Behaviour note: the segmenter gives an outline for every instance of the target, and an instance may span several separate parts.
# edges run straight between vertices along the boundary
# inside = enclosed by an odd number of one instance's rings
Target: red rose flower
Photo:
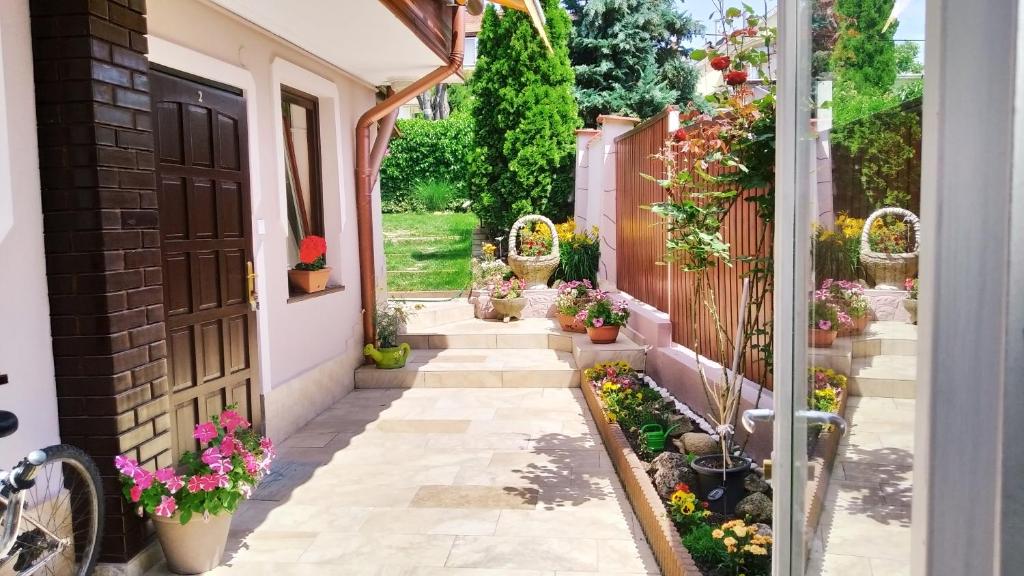
[[[683,141],[688,139],[688,135],[687,131],[683,128],[679,128],[674,132],[673,137],[674,141],[679,142]]]
[[[744,70],[731,70],[725,73],[725,80],[728,85],[733,86],[744,84],[747,80],[747,72]]]
[[[326,251],[326,242],[324,238],[313,235],[304,237],[300,245],[299,256],[301,262],[305,264],[311,264],[324,255]]]
[[[712,68],[719,71],[724,70],[728,68],[732,60],[727,56],[721,55],[715,57],[710,60],[710,64]]]

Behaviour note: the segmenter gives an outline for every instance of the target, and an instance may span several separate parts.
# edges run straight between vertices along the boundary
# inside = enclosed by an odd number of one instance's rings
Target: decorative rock
[[[669,418],[669,423],[670,431],[669,436],[673,438],[681,437],[684,434],[692,431],[693,427],[692,422],[689,418],[681,414],[675,414]]]
[[[653,482],[656,490],[662,498],[668,499],[675,490],[675,486],[681,482],[692,486],[696,485],[696,475],[690,467],[685,455],[672,452],[662,452],[652,462],[651,468],[653,472]]]
[[[701,456],[718,453],[721,449],[720,444],[709,435],[705,433],[695,432],[689,432],[682,435],[682,442],[686,452],[695,454]]]
[[[753,525],[757,535],[772,537],[773,534],[771,526],[762,523],[758,523]]]
[[[735,508],[735,515],[741,518],[746,518],[748,522],[770,524],[772,521],[772,500],[766,495],[760,492],[756,492],[744,498],[738,502]]]
[[[767,495],[771,494],[771,486],[769,482],[763,479],[759,474],[751,473],[746,478],[744,482],[744,486],[747,491],[751,493],[763,493]]]
[[[655,457],[651,462],[651,471],[656,472],[662,470],[668,470],[688,467],[688,460],[684,454],[672,452],[662,452]]]

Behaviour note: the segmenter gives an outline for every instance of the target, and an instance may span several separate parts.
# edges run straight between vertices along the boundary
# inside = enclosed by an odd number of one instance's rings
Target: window
[[[477,36],[469,36],[465,37],[463,68],[472,68],[476,66],[478,53]]]
[[[322,191],[318,104],[315,97],[287,87],[282,87],[282,108],[285,157],[286,189],[289,233],[289,267],[293,267],[298,261],[298,247],[304,237],[310,235],[324,236],[324,223]]]

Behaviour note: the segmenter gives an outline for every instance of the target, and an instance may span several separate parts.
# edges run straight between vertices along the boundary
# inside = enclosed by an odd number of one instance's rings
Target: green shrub
[[[438,180],[426,180],[415,183],[413,190],[413,196],[424,208],[427,212],[433,212],[446,211],[457,192],[454,186],[450,183]]]
[[[381,184],[382,207],[385,212],[411,211],[428,207],[419,205],[414,193],[418,185],[425,182],[440,182],[448,184],[453,191],[450,198],[468,198],[468,163],[472,147],[472,119],[468,114],[460,113],[443,120],[409,119],[397,121],[398,133],[390,142],[388,152],[382,163],[380,180]]]
[[[682,542],[693,559],[702,570],[714,569],[725,563],[728,559],[725,549],[712,535],[713,528],[707,524],[700,524],[683,536]]]

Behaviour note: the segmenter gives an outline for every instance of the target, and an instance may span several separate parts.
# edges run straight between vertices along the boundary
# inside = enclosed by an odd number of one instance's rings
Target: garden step
[[[903,321],[878,321],[870,323],[864,333],[855,337],[853,343],[853,357],[858,358],[882,355],[895,355],[912,356],[917,354],[917,326]]]
[[[406,302],[407,316],[406,331],[412,331],[432,328],[454,322],[468,320],[474,318],[474,307],[463,298],[452,300],[447,300],[432,302]]]
[[[476,348],[467,349],[450,348],[446,349],[424,349],[414,350],[405,367],[398,369],[378,369],[374,366],[362,366],[355,371],[355,388],[401,388],[424,387],[447,388],[495,388],[502,387],[559,388],[579,386],[579,371],[571,353],[557,350],[542,349]]]
[[[868,358],[854,358],[848,384],[850,393],[855,396],[889,397],[898,398],[915,398],[917,357],[909,355],[881,355]]]

